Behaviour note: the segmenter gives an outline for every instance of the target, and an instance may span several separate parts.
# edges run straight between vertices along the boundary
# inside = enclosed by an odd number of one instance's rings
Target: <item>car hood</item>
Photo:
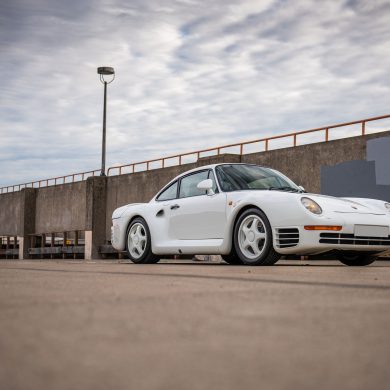
[[[306,197],[310,198],[318,203],[324,211],[343,213],[367,214],[384,215],[386,214],[376,207],[368,205],[364,205],[361,203],[351,200],[329,196],[317,194],[304,193],[301,197]]]

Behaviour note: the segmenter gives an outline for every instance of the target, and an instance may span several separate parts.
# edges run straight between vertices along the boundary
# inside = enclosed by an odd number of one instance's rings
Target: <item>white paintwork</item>
[[[226,222],[226,193],[219,193],[212,195],[204,195],[177,199],[172,203],[179,205],[180,208],[172,210],[169,209],[168,226],[169,231],[172,232],[172,238],[180,240],[198,240],[223,239],[224,235],[224,229]]]
[[[309,231],[304,229],[304,225],[329,225],[342,226],[342,230],[336,233],[353,234],[357,225],[385,226],[390,231],[390,213],[384,205],[384,201],[370,199],[338,198],[316,194],[283,192],[279,191],[244,191],[222,192],[218,183],[218,193],[164,201],[158,201],[155,196],[149,203],[130,204],[116,209],[113,214],[112,244],[116,250],[124,250],[125,246],[128,226],[133,218],[139,216],[145,219],[149,227],[153,253],[158,255],[171,254],[228,254],[232,247],[232,235],[234,223],[239,213],[244,207],[253,206],[262,210],[266,215],[272,227],[274,249],[281,254],[290,254],[303,255],[324,253],[333,249],[382,252],[390,251],[390,245],[377,245],[373,246],[338,244],[319,244],[320,231]],[[298,228],[300,237],[297,247],[279,248],[276,241],[276,231],[280,228]],[[307,197],[318,203],[324,212],[320,215],[316,215],[305,209],[300,201],[302,197]],[[208,169],[212,170],[216,178],[215,169],[218,164],[198,168],[187,172],[174,179],[169,184],[189,173]],[[202,189],[210,188],[210,183],[206,183],[207,179],[201,182]],[[171,205],[181,207],[171,209]]]
[[[213,186],[213,181],[210,179],[206,179],[198,183],[197,187],[198,189],[202,189],[206,190],[208,195],[214,195],[214,191],[212,190]]]

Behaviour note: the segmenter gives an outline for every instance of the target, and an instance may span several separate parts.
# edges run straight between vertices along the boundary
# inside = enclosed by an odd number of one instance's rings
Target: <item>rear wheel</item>
[[[276,252],[273,247],[272,232],[271,226],[265,214],[261,211],[255,208],[251,208],[243,212],[239,217],[235,225],[233,237],[234,245],[234,249],[238,257],[244,265],[273,265],[280,259],[281,255]]]
[[[376,257],[371,255],[361,254],[342,254],[338,256],[339,261],[344,264],[348,266],[366,266],[372,264],[376,259]]]
[[[132,221],[128,228],[127,233],[126,248],[127,254],[129,258],[133,263],[140,264],[151,264],[159,262],[159,257],[155,256],[152,252],[151,247],[151,237],[150,232],[148,226],[146,222],[143,218],[139,217]]]

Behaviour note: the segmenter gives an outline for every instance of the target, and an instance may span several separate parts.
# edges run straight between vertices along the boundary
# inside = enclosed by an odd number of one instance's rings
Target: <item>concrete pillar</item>
[[[21,220],[19,226],[20,226],[18,235],[19,247],[19,259],[28,259],[29,257],[28,250],[31,246],[32,238],[31,234],[33,234],[35,229],[35,216],[36,194],[36,189],[32,188],[25,188],[21,190],[22,197],[21,200]]]
[[[19,259],[21,260],[30,258],[29,257],[28,250],[30,241],[27,239],[25,240],[24,238],[26,237],[22,236],[18,236],[19,244]]]
[[[55,233],[52,233],[51,236],[51,241],[50,243],[51,249],[52,251],[55,245]],[[53,254],[51,251],[50,258],[53,259]]]
[[[6,241],[6,250],[10,249],[10,238],[11,237],[7,236]],[[8,259],[8,254],[6,254],[6,259]]]
[[[91,177],[87,179],[87,200],[85,240],[85,252],[84,256],[86,260],[97,259],[102,258],[99,252],[99,246],[104,245],[105,243],[106,208],[107,192],[107,177]]]
[[[78,246],[79,232],[77,231],[75,231],[74,234],[74,243],[73,248],[79,247]],[[77,257],[76,253],[74,251],[73,255],[73,259],[76,259]]]

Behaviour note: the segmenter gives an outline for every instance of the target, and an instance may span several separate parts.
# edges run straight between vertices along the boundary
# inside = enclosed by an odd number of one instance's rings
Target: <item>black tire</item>
[[[158,262],[160,258],[153,254],[151,248],[151,236],[150,231],[146,222],[143,218],[137,217],[130,223],[127,230],[126,239],[126,250],[128,258],[135,264],[154,264]],[[131,250],[129,247],[129,235],[131,230],[135,225],[142,226],[146,237],[145,242],[143,249],[142,255],[138,257],[134,256],[131,252]]]
[[[339,261],[345,265],[350,266],[366,266],[372,264],[376,259],[376,257],[371,255],[361,254],[340,254],[338,257]]]
[[[281,255],[275,251],[273,247],[272,230],[271,226],[267,217],[261,210],[255,208],[251,208],[244,211],[238,218],[235,224],[233,235],[234,250],[237,256],[242,263],[246,265],[259,266],[273,265],[280,259]],[[241,250],[239,243],[239,239],[240,227],[244,220],[251,216],[254,216],[260,219],[264,228],[265,237],[264,241],[265,241],[264,245],[259,256],[250,258]],[[252,254],[255,256],[255,253]]]
[[[243,263],[237,255],[233,247],[231,251],[229,254],[225,255],[221,255],[222,259],[227,263],[231,265],[243,265]]]

